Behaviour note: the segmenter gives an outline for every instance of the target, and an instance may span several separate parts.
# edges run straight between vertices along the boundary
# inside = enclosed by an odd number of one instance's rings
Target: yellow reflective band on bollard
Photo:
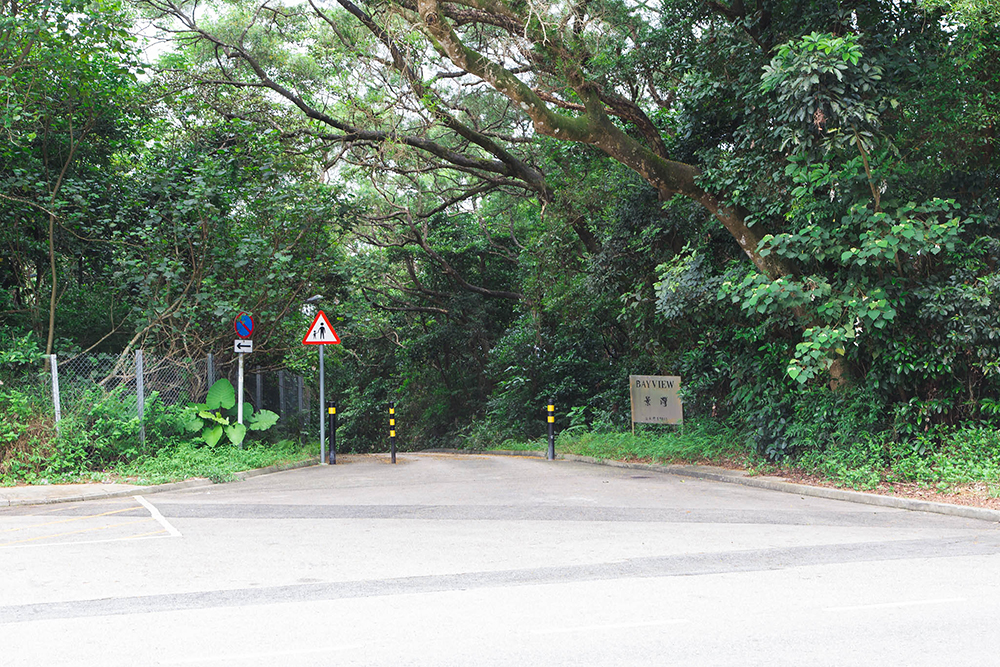
[[[549,416],[548,419],[548,423],[554,423],[554,418],[553,416]]]
[[[394,438],[395,436],[395,430],[391,430],[390,433],[390,437]]]
[[[389,410],[389,414],[391,415],[395,413],[394,408],[390,408]]]
[[[331,415],[336,413],[336,409],[331,407],[332,408],[328,408],[328,413],[331,414]]]
[[[554,412],[554,405],[548,405],[548,411],[550,412]]]
[[[395,421],[394,419],[390,419],[390,426],[394,426],[395,425]]]

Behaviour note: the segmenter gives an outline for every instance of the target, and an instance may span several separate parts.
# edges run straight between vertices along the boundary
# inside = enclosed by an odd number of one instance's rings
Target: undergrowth
[[[315,454],[315,448],[307,451],[295,442],[285,439],[273,444],[259,443],[252,444],[243,449],[227,445],[208,447],[190,442],[183,442],[174,447],[162,450],[153,455],[142,456],[133,461],[116,466],[108,472],[138,484],[157,484],[197,477],[204,477],[216,482],[232,481],[238,472],[289,462],[304,460]]]
[[[873,434],[862,431],[802,450],[796,455],[773,461],[757,453],[745,431],[725,424],[706,420],[686,423],[683,430],[675,427],[661,427],[642,429],[634,435],[630,432],[607,432],[570,429],[557,436],[556,453],[582,455],[599,459],[661,463],[694,463],[743,466],[751,472],[780,474],[784,470],[795,470],[816,476],[838,486],[861,490],[873,490],[898,484],[910,484],[944,493],[952,492],[964,485],[985,483],[993,497],[1000,497],[1000,432],[986,425],[935,428],[905,441],[894,440],[889,431]],[[528,441],[506,440],[502,442],[466,440],[467,448],[502,450],[544,451],[548,447],[545,437]]]

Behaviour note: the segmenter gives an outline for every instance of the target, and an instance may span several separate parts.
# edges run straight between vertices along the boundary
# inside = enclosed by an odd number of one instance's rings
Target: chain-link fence
[[[143,419],[143,405],[155,394],[165,406],[205,401],[208,389],[217,379],[228,378],[234,387],[238,386],[238,366],[231,362],[221,362],[211,354],[203,359],[179,359],[146,354],[142,350],[126,355],[87,353],[63,358],[53,355],[45,359],[45,372],[40,376],[48,386],[57,424],[64,413],[86,411],[98,402],[114,401],[122,414]],[[243,400],[256,410],[267,409],[280,415],[279,426],[287,435],[298,435],[317,423],[318,415],[310,415],[314,401],[312,389],[306,385],[302,377],[283,370],[274,371],[250,368],[245,370]]]

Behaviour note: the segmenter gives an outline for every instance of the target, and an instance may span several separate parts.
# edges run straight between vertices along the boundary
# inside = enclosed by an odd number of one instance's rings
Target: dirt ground
[[[992,496],[986,483],[982,482],[955,487],[946,491],[940,491],[913,483],[883,483],[873,489],[857,489],[863,492],[938,502],[1000,510],[1000,498]],[[832,488],[845,488],[815,475],[784,467],[775,472],[767,472],[769,476],[781,477],[790,482]]]

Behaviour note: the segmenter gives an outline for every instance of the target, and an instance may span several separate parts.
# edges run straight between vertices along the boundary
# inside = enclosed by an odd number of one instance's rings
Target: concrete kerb
[[[210,486],[218,484],[207,478],[193,478],[187,480],[157,485],[139,486],[108,492],[101,492],[89,494],[85,493],[72,495],[19,499],[6,499],[0,498],[0,507],[11,506],[43,505],[87,501],[92,500],[109,499],[139,495],[146,495],[170,491]],[[319,457],[315,457],[301,461],[274,465],[263,468],[235,473],[233,481],[242,481],[248,478],[311,466],[319,464]]]
[[[811,486],[761,477],[751,477],[742,472],[704,466],[668,464],[651,464],[617,461],[570,454],[557,454],[557,459],[612,467],[642,470],[733,484],[807,496],[892,508],[933,513],[1000,523],[1000,511],[996,510],[907,498],[867,493],[834,488]],[[432,451],[445,453],[534,457],[545,458],[544,452],[507,450],[469,450],[437,449]]]

